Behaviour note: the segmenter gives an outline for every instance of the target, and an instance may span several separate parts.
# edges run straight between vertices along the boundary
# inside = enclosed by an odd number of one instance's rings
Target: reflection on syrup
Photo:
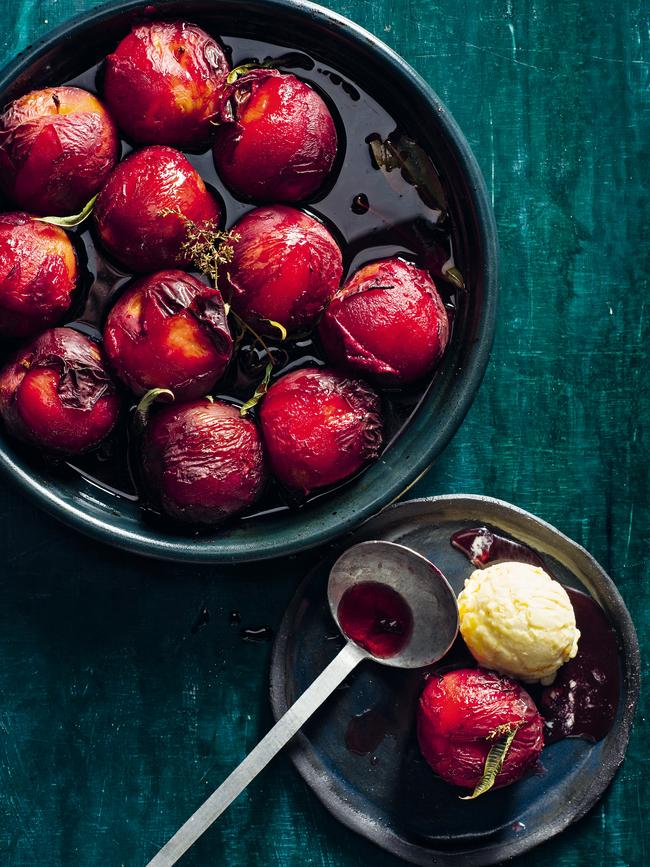
[[[527,687],[545,721],[545,742],[551,743],[566,737],[580,737],[594,741],[600,740],[610,731],[616,715],[620,692],[619,650],[616,634],[601,608],[589,595],[565,586],[574,609],[577,627],[581,632],[577,656],[563,665],[559,670],[553,683],[545,687],[537,685]],[[484,527],[458,531],[451,538],[451,544],[463,552],[474,565],[482,567],[498,562],[509,561],[528,563],[543,568],[548,574],[553,575],[538,553],[528,546],[496,533]]]
[[[364,581],[356,584],[346,590],[338,604],[337,615],[341,628],[345,635],[374,656],[383,659],[392,657],[399,653],[408,643],[412,634],[413,618],[411,610],[404,598],[396,591],[387,585],[371,581]]]
[[[448,270],[454,266],[451,218],[439,221],[440,212],[426,206],[417,187],[407,181],[399,170],[387,171],[373,167],[368,141],[399,138],[397,119],[360,88],[333,69],[320,66],[310,56],[277,45],[222,34],[234,67],[246,61],[283,58],[279,68],[293,71],[317,89],[328,102],[336,121],[341,145],[330,184],[303,207],[326,224],[343,245],[345,276],[376,258],[398,255],[430,269],[452,320],[465,291]],[[100,250],[90,220],[72,232],[86,276],[71,325],[98,338],[110,306],[131,277]],[[139,496],[126,460],[130,447],[125,419],[101,450],[66,463],[49,461],[48,466],[59,473],[74,472],[115,497],[136,501]],[[236,403],[248,400],[260,381],[268,359],[255,346],[244,344],[215,395]],[[434,379],[402,390],[384,390],[383,397],[386,449],[400,435],[431,387]],[[316,335],[278,343],[268,341],[278,362],[274,376],[307,365],[321,366],[326,362]],[[185,155],[223,203],[228,229],[254,205],[237,199],[220,183],[210,152]],[[347,484],[350,479],[329,489],[324,489],[297,503],[272,481],[261,501],[237,520],[249,521],[292,508],[302,508]],[[65,82],[97,93],[100,88],[101,69],[99,64]],[[179,533],[196,533],[165,522],[142,503],[144,519]],[[132,149],[128,141],[121,141],[122,157]]]
[[[253,643],[268,643],[273,638],[273,629],[269,626],[259,626],[255,627],[245,627],[240,630],[240,637],[245,641]]]

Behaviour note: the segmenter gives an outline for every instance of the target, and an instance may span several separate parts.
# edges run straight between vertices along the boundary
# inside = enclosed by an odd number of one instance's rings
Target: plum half
[[[78,87],[64,86],[30,92],[9,104],[0,116],[0,185],[5,194],[22,209],[38,214],[66,216],[78,213],[101,188],[118,159],[119,142],[115,125],[109,113],[94,95]]]
[[[70,306],[78,277],[77,261],[73,245],[63,229],[35,220],[27,214],[17,213],[0,214],[0,335],[7,337],[31,337],[58,322]]]
[[[208,144],[212,128],[210,121],[217,111],[229,68],[224,52],[214,39],[196,25],[185,22],[162,22],[158,21],[135,26],[106,59],[104,82],[104,98],[120,128],[131,141],[141,144],[164,144],[184,148],[197,149]]]
[[[280,205],[254,209],[245,215],[233,228],[239,238],[234,245],[234,256],[227,268],[227,279],[233,308],[248,322],[254,323],[262,332],[273,333],[269,320],[279,322],[290,332],[310,328],[338,288],[342,273],[342,255],[338,245],[326,227],[312,216],[290,207]]]
[[[105,248],[125,267],[137,273],[187,266],[191,263],[182,248],[186,238],[186,222],[190,221],[198,225],[220,220],[221,212],[219,204],[206,188],[202,179],[184,155],[171,147],[151,146],[130,154],[115,168],[101,192],[94,207],[93,216],[99,237]]]
[[[262,432],[271,470],[286,489],[306,495],[316,489],[334,484],[351,476],[365,464],[378,457],[382,442],[382,422],[379,399],[375,392],[363,382],[325,369],[305,368],[285,374],[272,385],[262,400],[259,413]]]
[[[110,312],[104,330],[104,346],[109,359],[118,376],[138,396],[153,388],[171,389],[177,400],[191,400],[206,394],[222,376],[230,360],[233,345],[221,293],[183,271],[167,270],[139,279],[121,296]]]
[[[202,399],[177,406],[167,406],[156,412],[146,426],[141,446],[143,482],[150,504],[174,520],[197,525],[217,525],[254,503],[263,489],[266,476],[263,448],[257,427],[251,419],[241,416],[238,407],[224,402]]]
[[[56,328],[45,332],[17,355],[0,373],[0,414],[9,432],[17,438],[51,452],[72,455],[80,454],[99,445],[115,426],[119,415],[120,401],[100,346],[88,337],[70,328]]]
[[[333,364],[366,376],[385,385],[406,385],[418,380],[433,370],[445,351],[449,335],[449,325],[447,313],[433,281],[428,273],[400,259],[393,258],[375,262],[362,267],[333,298],[319,326],[319,335],[329,361]]]
[[[531,697],[520,685],[510,678],[480,669],[460,669],[441,675],[432,674],[420,697],[417,720],[417,735],[421,752],[435,773],[452,785],[473,789],[482,779],[487,755],[498,739],[517,729],[502,766],[494,781],[494,788],[513,784],[535,763],[543,747],[543,721]]]
[[[244,198],[267,202],[296,202],[309,198],[322,186],[332,167],[337,151],[337,136],[334,121],[329,109],[319,94],[307,84],[294,76],[277,70],[257,68],[247,72],[225,88],[217,118],[219,122],[213,147],[214,162],[220,177],[235,194]]]

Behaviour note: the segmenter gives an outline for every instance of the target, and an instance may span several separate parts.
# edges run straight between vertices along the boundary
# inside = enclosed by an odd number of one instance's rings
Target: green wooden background
[[[613,576],[633,613],[643,648],[650,639],[648,434],[649,408],[646,196],[649,118],[648,7],[636,0],[332,0],[326,5],[364,25],[403,55],[437,90],[464,129],[484,172],[495,209],[502,250],[500,321],[493,356],[484,385],[461,431],[414,494],[473,492],[503,497],[543,517],[587,547]],[[232,608],[241,612],[243,625],[276,625],[310,556],[279,564],[223,570],[152,563],[91,543],[38,512],[3,482],[0,499],[0,864],[8,867],[141,865],[271,724],[266,695],[269,646],[243,643],[228,618]],[[336,824],[282,757],[219,821],[183,865],[393,867],[400,863]],[[530,867],[650,864],[647,699],[642,699],[626,763],[603,801],[579,825],[525,858]],[[94,4],[89,0],[4,0],[0,36],[1,63],[52,27]],[[209,623],[193,632],[192,626],[205,608]]]

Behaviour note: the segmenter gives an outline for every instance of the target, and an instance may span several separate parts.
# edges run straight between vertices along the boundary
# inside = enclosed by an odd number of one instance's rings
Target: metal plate
[[[460,801],[453,790],[433,774],[418,751],[414,728],[416,700],[423,683],[423,674],[389,669],[366,662],[347,680],[298,736],[290,754],[297,769],[323,803],[340,821],[385,849],[419,865],[462,863],[466,867],[494,864],[525,851],[556,834],[584,815],[600,798],[623,760],[639,690],[639,650],[634,626],[615,584],[585,550],[543,521],[504,502],[484,497],[448,496],[403,502],[368,522],[350,543],[371,538],[386,539],[407,545],[431,559],[447,577],[457,593],[474,567],[448,543],[454,530],[485,524],[535,548],[562,582],[591,594],[600,603],[618,634],[622,673],[620,702],[615,725],[605,739],[595,744],[577,738],[565,739],[543,749],[543,773],[532,774],[512,786],[475,801]],[[325,591],[331,558],[320,563],[302,583],[284,618],[274,648],[271,671],[271,701],[277,719],[343,645],[328,610]],[[355,754],[346,747],[345,738],[351,720],[370,709],[382,723],[379,745],[368,755]]]

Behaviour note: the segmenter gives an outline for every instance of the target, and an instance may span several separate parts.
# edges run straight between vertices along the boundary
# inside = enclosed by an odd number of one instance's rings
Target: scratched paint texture
[[[486,380],[462,430],[414,494],[472,492],[500,496],[542,516],[585,545],[615,578],[635,618],[643,648],[649,642],[648,363],[647,239],[648,91],[648,21],[641,2],[592,0],[341,0],[327,4],[371,30],[404,56],[431,83],[460,122],[482,166],[495,208],[502,250],[502,301],[494,353]],[[87,541],[32,508],[10,486],[0,489],[0,863],[8,867],[141,865],[271,724],[266,695],[269,645],[246,644],[228,620],[231,609],[241,612],[243,625],[277,624],[309,556],[275,565],[230,569],[184,567],[140,560]],[[204,865],[360,867],[398,863],[340,826],[327,814],[282,756],[182,863]],[[644,696],[625,765],[604,800],[579,825],[525,858],[530,867],[650,864],[648,829],[650,750]],[[94,5],[90,0],[5,0],[0,40],[1,63],[67,17]],[[210,622],[191,631],[203,608]]]

